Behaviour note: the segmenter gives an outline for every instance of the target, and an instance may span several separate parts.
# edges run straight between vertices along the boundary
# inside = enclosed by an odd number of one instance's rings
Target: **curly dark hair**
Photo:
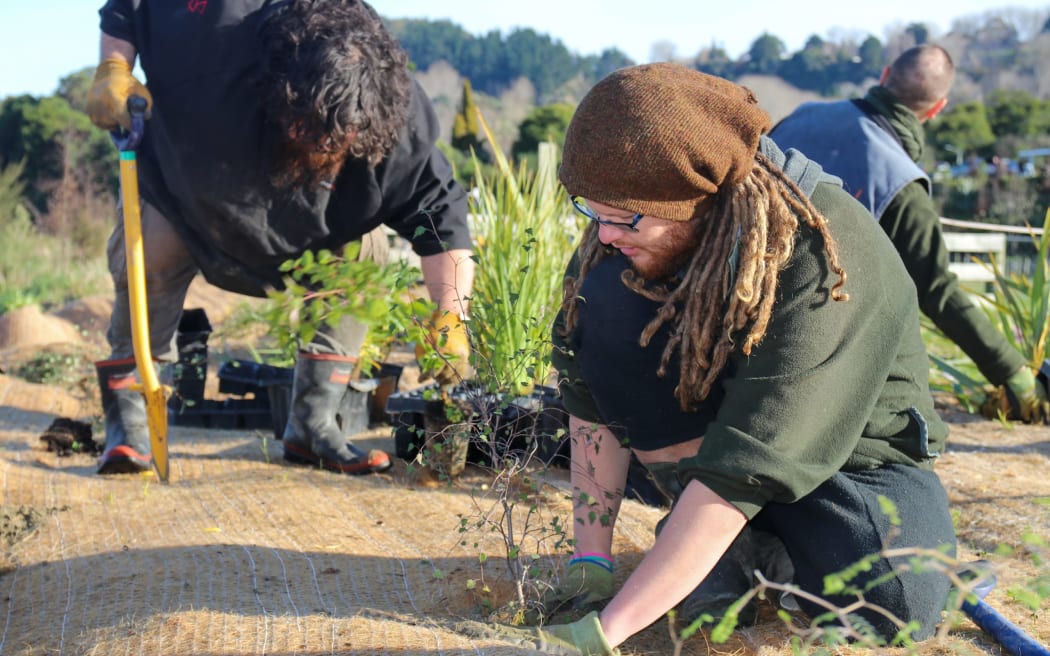
[[[406,54],[372,7],[359,0],[291,0],[260,27],[265,66],[262,99],[269,123],[278,135],[271,177],[277,187],[310,186],[332,179],[348,157],[365,160],[372,166],[380,162],[394,146],[407,119],[410,85]]]

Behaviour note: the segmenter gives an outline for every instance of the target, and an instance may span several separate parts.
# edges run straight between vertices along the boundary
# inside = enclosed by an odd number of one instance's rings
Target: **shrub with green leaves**
[[[70,240],[64,237],[42,234],[31,222],[28,215],[17,215],[0,224],[0,241],[4,246],[0,253],[0,314],[19,307],[33,304],[50,305],[100,293],[110,288],[110,278],[104,255],[100,253],[93,257],[79,251]]]
[[[327,250],[308,251],[299,258],[285,262],[280,269],[286,274],[284,290],[270,291],[269,300],[263,314],[280,351],[293,361],[299,345],[309,343],[322,326],[334,326],[344,317],[351,317],[369,326],[365,356],[362,360],[362,373],[367,374],[386,348],[396,340],[416,341],[420,334],[421,320],[432,312],[433,303],[410,292],[420,278],[420,270],[400,260],[384,264],[358,258],[361,242],[351,242],[340,255]]]

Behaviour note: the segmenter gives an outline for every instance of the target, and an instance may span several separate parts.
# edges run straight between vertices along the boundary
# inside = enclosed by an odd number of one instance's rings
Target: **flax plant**
[[[1022,354],[1031,368],[1038,371],[1048,355],[1048,342],[1050,338],[1050,208],[1045,215],[1041,237],[1032,232],[1031,237],[1037,252],[1031,277],[1007,273],[995,259],[986,264],[994,274],[993,289],[990,297],[981,299],[981,304],[993,324],[997,326],[1009,344]],[[970,411],[984,403],[989,403],[988,407],[998,407],[1000,390],[987,391],[987,382],[980,375],[973,364],[959,355],[959,350],[951,345],[945,346],[945,341],[929,322],[924,320],[928,350],[938,376],[931,378],[931,387],[952,393]]]
[[[541,144],[539,163],[534,174],[523,161],[515,168],[502,153],[482,116],[481,125],[494,151],[495,173],[487,174],[478,165],[470,202],[476,246],[477,270],[471,302],[471,333],[478,380],[488,391],[517,397],[529,394],[535,385],[547,383],[550,374],[550,328],[560,305],[563,272],[583,227],[570,210],[565,192],[556,179],[556,147],[552,144]]]
[[[999,264],[993,261],[991,265],[995,274],[993,299],[986,309],[990,318],[999,328],[1011,345],[1021,353],[1032,368],[1038,369],[1047,356],[1047,344],[1050,333],[1050,289],[1047,284],[1050,276],[1050,209],[1048,207],[1039,239],[1032,231],[1031,238],[1037,250],[1033,275],[1029,278],[1016,274],[1008,275],[999,268]]]

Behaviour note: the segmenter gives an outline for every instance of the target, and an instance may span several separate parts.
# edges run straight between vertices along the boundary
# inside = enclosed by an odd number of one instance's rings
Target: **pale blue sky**
[[[653,44],[663,40],[673,43],[679,56],[688,56],[713,43],[723,46],[733,58],[743,54],[758,35],[767,30],[783,39],[789,51],[798,50],[810,35],[872,34],[885,41],[887,29],[915,22],[926,22],[937,35],[946,32],[954,19],[1006,7],[1050,12],[1048,0],[880,0],[846,5],[842,0],[801,3],[778,0],[731,0],[719,4],[697,0],[532,0],[528,2],[501,2],[493,0],[373,0],[373,6],[387,18],[448,18],[474,35],[497,29],[504,33],[515,27],[529,27],[562,41],[570,50],[583,54],[595,54],[608,47],[618,47],[638,62],[648,61]],[[0,7],[0,98],[21,93],[46,96],[54,91],[60,77],[97,62],[98,25],[97,12],[102,0],[5,0]]]

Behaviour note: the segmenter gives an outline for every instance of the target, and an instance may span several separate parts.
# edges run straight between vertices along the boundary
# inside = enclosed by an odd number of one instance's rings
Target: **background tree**
[[[600,80],[613,71],[629,66],[635,63],[627,54],[617,48],[603,50],[598,56],[585,56],[580,61],[580,71],[586,80],[595,81]]]
[[[693,61],[693,66],[698,70],[710,74],[732,79],[735,72],[735,64],[728,54],[725,49],[720,46],[712,45],[711,47],[700,50],[695,57]]]
[[[954,159],[957,153],[985,155],[996,139],[988,120],[985,107],[981,102],[966,102],[948,110],[935,120],[926,124],[927,141],[934,145],[937,150],[936,157],[940,159]]]
[[[914,42],[914,45],[921,45],[929,42],[930,36],[930,30],[928,26],[920,22],[915,22],[907,25],[905,32],[910,35]]]
[[[468,79],[463,81],[461,101],[453,124],[451,145],[457,150],[469,156],[473,152],[477,155],[480,161],[487,162],[489,158],[488,154],[483,148],[483,141],[480,124],[478,118],[478,109],[474,100],[471,83]]]
[[[577,61],[560,41],[553,41],[548,35],[542,35],[531,29],[519,29],[511,32],[505,40],[506,58],[508,68],[512,79],[521,76],[529,78],[533,83],[540,101],[543,102],[561,86],[577,73]]]
[[[673,62],[677,60],[676,47],[672,41],[668,40],[659,40],[651,45],[650,50],[650,62]]]
[[[95,67],[89,66],[63,77],[59,81],[55,95],[65,99],[73,109],[79,112],[86,112],[86,99],[94,77]]]
[[[52,193],[60,182],[72,175],[78,178],[77,185],[82,189],[94,188],[111,193],[117,188],[117,155],[108,134],[94,127],[86,115],[73,109],[64,98],[57,96],[40,98],[24,95],[6,99],[0,106],[0,168],[24,161],[25,196],[39,213],[47,213]]]
[[[886,64],[886,59],[884,47],[880,40],[874,36],[869,35],[860,45],[858,49],[858,54],[860,71],[863,76],[878,78]]]
[[[1050,102],[1039,100],[1024,90],[999,90],[993,91],[986,103],[988,122],[996,138],[1001,138],[1010,136],[1026,138],[1044,135],[1050,132]]]
[[[533,110],[520,125],[518,138],[514,144],[511,151],[512,157],[518,159],[535,156],[541,143],[550,141],[561,147],[564,142],[565,134],[575,109],[573,105],[558,103],[538,107]],[[529,167],[535,171],[534,166]]]
[[[16,218],[23,205],[24,184],[22,177],[24,167],[22,163],[7,165],[0,170],[0,226],[4,226]]]
[[[786,80],[798,88],[815,90],[823,94],[827,94],[834,88],[836,81],[834,63],[833,58],[827,54],[824,40],[816,35],[812,35],[807,40],[803,48],[779,65],[779,74]]]
[[[786,47],[781,39],[767,32],[757,38],[749,48],[747,68],[748,72],[763,74],[777,74],[782,59],[786,51]]]

